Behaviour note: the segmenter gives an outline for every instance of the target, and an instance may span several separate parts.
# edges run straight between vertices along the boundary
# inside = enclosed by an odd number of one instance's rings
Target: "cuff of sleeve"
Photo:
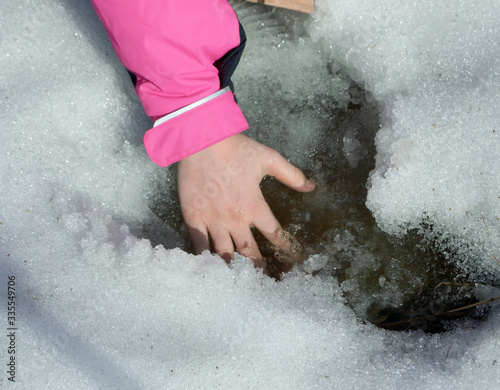
[[[152,161],[158,165],[164,167],[198,152],[231,136],[248,129],[248,124],[234,98],[232,92],[228,91],[193,108],[183,111],[163,120],[158,125],[147,131],[144,137],[144,144],[147,152]]]

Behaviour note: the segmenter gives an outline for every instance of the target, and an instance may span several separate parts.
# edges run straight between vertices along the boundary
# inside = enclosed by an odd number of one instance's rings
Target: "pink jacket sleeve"
[[[221,91],[218,70],[213,64],[240,43],[239,25],[236,15],[227,0],[91,0],[108,34],[112,44],[123,65],[137,76],[136,91],[147,113],[158,124],[145,133],[144,142],[147,153],[154,162],[161,166],[169,165],[248,128],[247,122],[235,101],[231,91]]]

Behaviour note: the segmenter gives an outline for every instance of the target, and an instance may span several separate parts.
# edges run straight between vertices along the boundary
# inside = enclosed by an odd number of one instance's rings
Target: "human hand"
[[[290,250],[291,243],[280,224],[274,216],[263,196],[259,184],[265,175],[271,175],[286,185],[300,192],[310,192],[316,187],[303,173],[274,150],[241,134],[237,134],[180,161],[178,167],[178,187],[180,202],[184,219],[187,225],[195,253],[210,249],[209,236],[215,251],[227,261],[231,260],[235,251],[253,260],[256,266],[262,266],[262,257],[251,231],[252,226],[257,228],[275,247],[285,251]]]

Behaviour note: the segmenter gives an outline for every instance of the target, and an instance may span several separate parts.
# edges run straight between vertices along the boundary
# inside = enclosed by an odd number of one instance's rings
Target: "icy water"
[[[250,124],[250,136],[278,150],[316,182],[318,188],[311,194],[297,193],[271,178],[265,178],[261,185],[265,197],[279,221],[296,239],[302,248],[301,259],[298,265],[317,277],[335,276],[341,285],[347,303],[360,318],[385,328],[398,330],[417,329],[433,332],[447,330],[450,319],[466,317],[483,319],[488,310],[482,306],[451,312],[449,311],[479,302],[475,292],[479,284],[495,285],[495,277],[470,280],[457,266],[462,261],[451,249],[435,244],[414,229],[403,237],[393,237],[380,230],[366,205],[367,185],[370,171],[375,168],[375,136],[380,127],[381,108],[370,95],[348,77],[342,66],[332,61],[325,61],[321,54],[323,42],[311,43],[306,34],[307,17],[287,11],[270,9],[264,6],[239,2],[232,2],[248,35],[248,47],[234,78],[238,100]],[[175,221],[175,228],[183,233],[184,247],[189,249],[189,239],[181,217],[174,188],[167,195],[163,194],[153,201],[154,211],[166,221]],[[282,274],[290,269],[289,259],[273,249],[256,230],[257,241],[266,261],[266,274],[279,280]],[[427,238],[432,231],[432,226],[423,222],[421,227]]]

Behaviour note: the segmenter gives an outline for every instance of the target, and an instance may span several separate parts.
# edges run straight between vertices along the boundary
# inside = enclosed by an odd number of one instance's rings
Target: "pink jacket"
[[[123,65],[137,77],[136,91],[147,113],[155,122],[155,126],[145,133],[144,140],[145,148],[152,161],[161,166],[169,165],[246,129],[248,125],[229,88],[221,90],[218,70],[214,63],[240,44],[239,22],[227,0],[91,0],[107,32],[112,44]]]

